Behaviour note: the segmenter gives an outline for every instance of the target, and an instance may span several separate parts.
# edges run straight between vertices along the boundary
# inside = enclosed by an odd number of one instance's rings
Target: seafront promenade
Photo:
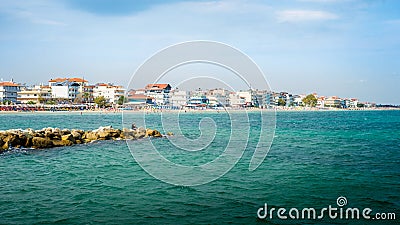
[[[196,108],[198,109],[188,108],[175,109],[165,108],[159,108],[150,106],[137,108],[112,107],[106,108],[99,108],[91,107],[84,105],[34,105],[30,106],[22,105],[0,105],[0,114],[9,113],[54,113],[58,112],[79,113],[119,113],[124,112],[128,113],[143,112],[149,113],[168,112],[201,112],[242,111],[361,111],[384,110],[400,110],[400,107],[377,107],[355,108],[312,107],[286,107],[276,106],[278,107],[265,108],[249,107],[243,108],[221,107],[217,109],[213,108]]]

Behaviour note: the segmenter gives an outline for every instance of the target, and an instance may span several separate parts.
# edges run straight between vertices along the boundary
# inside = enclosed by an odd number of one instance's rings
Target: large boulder
[[[33,136],[27,133],[24,135],[26,136],[26,140],[24,145],[22,146],[27,147],[31,147],[32,145]]]
[[[25,143],[23,142],[27,140],[22,140],[18,137],[23,136],[23,134],[18,134],[20,135],[13,133],[6,133],[6,135],[3,140],[4,143],[5,141],[5,144],[3,144],[3,148],[7,149],[11,147],[20,147],[24,145]]]
[[[106,130],[105,129],[98,131],[97,134],[99,140],[108,140],[111,136],[110,130]]]
[[[67,135],[62,135],[61,138],[62,142],[63,141],[67,140],[72,142],[73,143],[77,142],[76,141],[72,134],[65,134]]]
[[[57,147],[64,146],[70,146],[74,144],[72,141],[68,140],[53,140],[52,143],[53,141],[53,146]]]
[[[53,143],[49,138],[37,137],[33,137],[32,140],[32,147],[37,148],[48,148],[53,147]]]
[[[157,137],[162,137],[162,135],[158,130],[146,129],[146,136]]]
[[[145,137],[147,132],[146,129],[145,129],[141,127],[141,128],[135,130],[135,135],[134,135],[136,139],[139,139]]]
[[[3,146],[5,143],[0,135],[0,153],[2,150],[6,150],[7,149],[3,148]]]
[[[64,135],[70,134],[71,132],[71,131],[67,129],[63,129],[62,131],[61,129],[61,134]]]
[[[97,140],[98,138],[97,134],[91,131],[87,131],[83,136],[84,139],[88,139],[90,141]]]

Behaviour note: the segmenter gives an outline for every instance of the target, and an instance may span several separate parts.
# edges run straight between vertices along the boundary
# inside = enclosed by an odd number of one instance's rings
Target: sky
[[[163,48],[182,42],[197,40],[208,40],[222,42],[238,49],[249,56],[261,68],[273,91],[286,91],[299,94],[317,93],[324,96],[355,97],[361,100],[385,104],[400,104],[400,0],[278,0],[250,1],[242,0],[200,1],[170,1],[152,0],[148,1],[108,0],[91,1],[87,0],[1,0],[0,5],[0,78],[28,84],[46,83],[50,78],[61,77],[83,77],[91,83],[108,82],[128,86],[131,77],[142,63]],[[207,75],[207,71],[202,71],[202,75]],[[190,72],[187,68],[180,71]]]

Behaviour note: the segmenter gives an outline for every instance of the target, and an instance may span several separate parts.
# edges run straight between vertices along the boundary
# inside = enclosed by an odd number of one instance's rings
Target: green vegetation
[[[280,98],[278,101],[278,106],[285,106],[286,105],[286,101]]]
[[[317,98],[312,94],[307,95],[303,100],[302,99],[303,103],[307,106],[314,107],[317,105]]]
[[[27,104],[32,105],[37,103],[35,102],[30,100],[30,101],[27,102]]]
[[[52,100],[48,100],[46,103],[46,104],[51,105],[55,105],[56,103],[56,101]]]
[[[85,100],[87,104],[90,96],[90,93],[88,92],[84,92],[83,95],[84,100],[85,98]]]
[[[4,105],[11,105],[12,103],[12,101],[10,100],[5,100],[1,103]]]
[[[106,100],[104,96],[99,96],[95,98],[94,101],[97,105],[101,108],[105,106],[106,106]]]
[[[125,96],[120,96],[117,102],[118,105],[122,105],[127,102],[127,98],[126,100]]]

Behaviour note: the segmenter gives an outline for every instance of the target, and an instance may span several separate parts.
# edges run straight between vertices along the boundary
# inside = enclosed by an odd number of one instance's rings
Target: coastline
[[[218,113],[223,112],[226,110],[206,109],[199,109],[195,110],[191,109],[190,110],[178,109],[164,109],[160,110],[158,109],[156,110],[94,110],[82,110],[60,111],[0,111],[0,115],[5,114],[44,114],[51,115],[68,114],[72,115],[97,114],[125,114],[123,113],[131,114],[148,113],[146,114],[161,113],[205,113],[203,112],[211,113],[213,112]],[[302,107],[300,108],[285,108],[263,109],[256,108],[242,109],[226,109],[230,112],[261,112],[259,111],[272,112],[274,111],[279,112],[332,112],[355,111],[395,111],[400,110],[400,108],[364,108],[350,109],[328,108],[310,108]]]

